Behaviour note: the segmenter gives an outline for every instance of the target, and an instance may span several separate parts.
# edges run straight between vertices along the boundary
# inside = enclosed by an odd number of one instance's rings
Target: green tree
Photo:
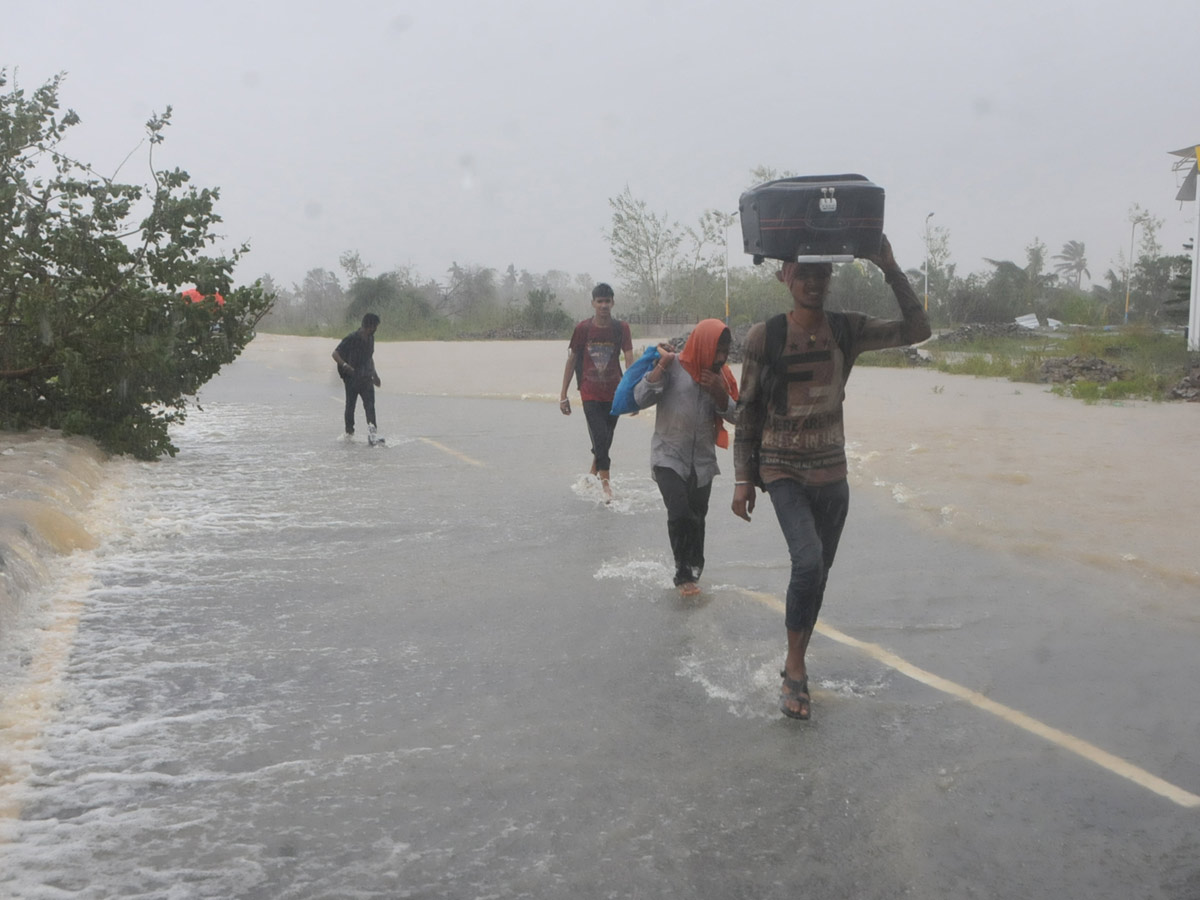
[[[562,309],[554,292],[544,288],[535,288],[528,293],[526,307],[521,311],[520,318],[521,324],[537,331],[559,330],[564,331],[570,328],[572,321],[566,312]]]
[[[0,428],[44,426],[92,436],[107,450],[148,459],[177,452],[169,439],[169,425],[186,418],[187,398],[241,352],[274,299],[258,285],[233,288],[231,272],[247,248],[244,244],[225,255],[212,255],[218,190],[193,186],[186,171],[154,169],[154,154],[170,121],[171,108],[147,121],[149,185],[120,184],[67,155],[64,144],[68,131],[81,121],[73,110],[59,111],[60,75],[28,94],[17,86],[0,93]],[[181,289],[193,284],[209,298],[193,304],[181,297]],[[8,85],[7,71],[0,69],[0,90]]]
[[[608,199],[613,215],[608,240],[615,270],[623,280],[624,287],[634,300],[652,314],[657,314],[665,304],[665,288],[670,274],[674,268],[676,257],[682,238],[677,224],[670,222],[664,214],[660,216],[650,211],[646,201],[634,199],[627,185],[625,190],[615,198]]]
[[[498,303],[499,292],[496,282],[494,269],[477,266],[461,266],[456,262],[451,263],[446,284],[437,303],[438,310],[448,317],[464,320],[474,317],[488,318],[495,313]]]
[[[702,214],[696,227],[683,227],[682,238],[686,240],[686,252],[677,257],[669,282],[670,311],[701,319],[707,317],[724,318],[724,287],[726,256],[725,244],[727,229],[735,220],[735,216],[710,208]]]
[[[1060,261],[1055,265],[1055,270],[1065,277],[1073,281],[1076,290],[1080,290],[1082,277],[1090,277],[1084,243],[1072,240],[1065,243],[1060,253],[1053,258]]]
[[[1037,238],[1026,247],[1027,263],[1023,268],[1010,260],[984,259],[995,268],[987,288],[989,303],[981,312],[981,321],[1002,321],[1034,310],[1041,300],[1053,277],[1044,273],[1046,246]]]
[[[778,170],[772,167],[761,164],[752,169],[750,173],[750,182],[746,189],[771,181],[787,178],[797,177],[798,173],[786,169]]]
[[[1183,254],[1168,256],[1142,256],[1135,266],[1133,276],[1134,293],[1131,302],[1131,313],[1145,321],[1153,321],[1162,318],[1174,318],[1178,307],[1172,305],[1177,295],[1177,287],[1184,272],[1190,273],[1190,258]],[[1182,308],[1185,315],[1187,306]]]
[[[345,251],[339,257],[339,263],[346,275],[347,281],[351,284],[358,279],[367,277],[371,267],[363,261],[358,251]]]
[[[301,284],[293,286],[297,301],[299,323],[303,330],[313,333],[322,332],[342,323],[345,317],[346,298],[345,293],[336,273],[320,268],[308,270]]]
[[[1008,318],[1007,314],[1011,310],[1004,310],[1004,315],[998,316],[993,307],[989,293],[989,277],[980,273],[973,273],[964,278],[956,278],[950,289],[943,305],[939,306],[939,310],[944,313],[944,321],[949,324],[973,323],[991,321],[1000,318]]]
[[[357,326],[366,313],[373,312],[381,317],[380,336],[388,336],[403,332],[434,317],[434,311],[418,286],[413,283],[405,270],[397,270],[374,277],[361,276],[352,283],[347,294],[349,301],[345,311],[345,321],[348,326]]]
[[[1178,261],[1173,278],[1170,284],[1170,297],[1164,301],[1164,312],[1170,319],[1186,323],[1190,309],[1192,270],[1192,244],[1190,242],[1183,245],[1188,254],[1177,257]]]
[[[942,321],[948,318],[949,299],[955,279],[955,264],[950,262],[950,236],[948,227],[936,225],[927,232],[927,261],[923,260],[920,266],[907,272],[915,292],[925,301],[925,268],[928,264],[928,311],[932,321]]]
[[[892,292],[885,282],[882,271],[876,266],[864,259],[838,265],[830,285],[826,306],[832,310],[859,311],[876,317],[892,319],[900,315]]]

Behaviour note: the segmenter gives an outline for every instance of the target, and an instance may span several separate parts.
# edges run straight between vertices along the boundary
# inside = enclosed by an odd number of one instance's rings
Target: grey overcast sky
[[[109,175],[139,142],[148,115],[173,105],[173,123],[154,163],[188,170],[199,185],[220,187],[224,234],[253,248],[236,275],[243,281],[267,272],[287,286],[316,266],[337,270],[340,252],[356,249],[377,274],[402,264],[439,279],[452,262],[543,271],[557,269],[615,281],[605,237],[612,198],[627,186],[655,211],[691,225],[707,207],[732,211],[758,164],[805,174],[860,172],[887,189],[886,228],[903,266],[921,265],[925,216],[949,231],[951,255],[960,273],[989,270],[982,257],[1024,260],[1024,248],[1037,236],[1056,254],[1067,240],[1083,241],[1094,280],[1129,254],[1133,202],[1163,219],[1163,252],[1176,252],[1194,232],[1194,203],[1178,204],[1169,151],[1200,142],[1200,93],[1193,82],[1200,56],[1200,4],[1192,0],[912,0],[906,3],[811,0],[612,0],[597,4],[531,0],[341,0],[123,0],[106,3],[2,0],[0,62],[27,89],[66,71],[61,100],[83,116],[67,148]],[[118,174],[127,181],[145,178],[145,147]],[[745,263],[735,227],[730,259]]]

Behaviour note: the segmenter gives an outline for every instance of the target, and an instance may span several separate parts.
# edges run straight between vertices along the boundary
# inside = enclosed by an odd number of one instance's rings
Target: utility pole
[[[935,213],[931,212],[925,217],[925,250],[924,283],[924,309],[926,313],[928,312],[929,304],[929,220]]]
[[[1198,201],[1194,213],[1196,233],[1192,243],[1192,264],[1187,335],[1187,349],[1194,352],[1200,350],[1200,211],[1200,201]],[[1200,169],[1200,143],[1169,153],[1181,159],[1173,165],[1174,171],[1180,171],[1186,168],[1188,172],[1175,199],[1182,202],[1197,201],[1197,180]]]
[[[1127,264],[1126,289],[1124,319],[1124,325],[1128,324],[1130,300],[1130,295],[1131,273],[1133,263],[1134,241],[1134,236],[1137,225],[1145,223],[1145,215],[1140,215],[1131,220],[1131,231],[1130,252]]]
[[[730,299],[729,276],[729,229],[740,210],[736,210],[725,218],[725,315],[724,322],[728,326],[730,318]]]

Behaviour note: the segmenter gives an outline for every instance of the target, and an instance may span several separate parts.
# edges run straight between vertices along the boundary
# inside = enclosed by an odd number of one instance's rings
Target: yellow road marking
[[[842,644],[859,650],[881,663],[921,683],[962,700],[1032,734],[1036,735],[1150,791],[1186,808],[1200,807],[1200,796],[1176,786],[1117,756],[1081,739],[989,698],[975,691],[918,667],[879,645],[857,639],[831,626],[818,623],[816,632]],[[783,603],[773,595],[741,589],[744,595],[782,613],[785,608]]]
[[[460,452],[429,438],[421,437],[420,440],[466,463],[479,467],[487,467],[484,463],[474,459]]]

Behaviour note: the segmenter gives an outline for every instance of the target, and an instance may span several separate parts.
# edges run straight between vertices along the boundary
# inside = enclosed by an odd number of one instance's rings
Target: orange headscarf
[[[721,337],[729,329],[720,319],[711,318],[700,321],[689,336],[678,358],[683,367],[698,384],[703,371],[711,371],[716,357],[718,343]],[[736,402],[738,398],[738,388],[737,383],[728,365],[723,365],[720,371],[731,399]],[[718,447],[729,448],[729,435],[725,428],[723,419],[718,414],[715,418],[715,441]]]

